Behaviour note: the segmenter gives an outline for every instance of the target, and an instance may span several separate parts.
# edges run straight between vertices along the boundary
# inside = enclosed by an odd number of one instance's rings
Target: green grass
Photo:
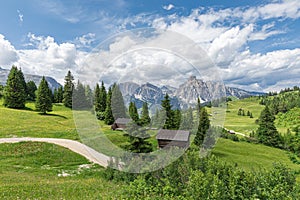
[[[258,127],[258,126],[255,122],[255,120],[259,117],[262,110],[263,110],[264,106],[259,104],[258,102],[258,98],[256,97],[250,97],[252,98],[241,99],[243,100],[229,101],[228,103],[225,120],[224,127],[228,128],[228,129],[243,133],[248,135],[253,131],[255,131]],[[245,115],[246,115],[248,110],[253,113],[253,119],[248,116],[238,116],[238,111],[241,107],[245,111]]]
[[[11,144],[0,144],[0,199],[103,199],[116,198],[120,195],[121,183],[114,183],[102,178],[104,172],[104,168],[90,164],[85,158],[62,147],[46,143],[26,142]],[[68,176],[58,176],[63,173],[71,174]],[[89,168],[82,167],[87,165]]]
[[[271,169],[275,162],[279,162],[300,173],[300,165],[294,164],[289,158],[287,152],[282,150],[270,147],[260,144],[255,144],[244,142],[236,142],[226,139],[219,138],[217,144],[213,150],[212,153],[223,160],[229,163],[237,163],[241,167],[246,170],[256,170],[262,168]],[[298,179],[300,182],[300,177],[298,174]]]
[[[22,110],[6,108],[2,105],[2,101],[0,99],[0,137],[43,137],[64,138],[77,140],[79,139],[75,128],[73,117],[71,110],[67,108],[60,104],[53,104],[53,111],[46,115],[42,115],[34,110],[34,103],[26,103],[26,109]]]

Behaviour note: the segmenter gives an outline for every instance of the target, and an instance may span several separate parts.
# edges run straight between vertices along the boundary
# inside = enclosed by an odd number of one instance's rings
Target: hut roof
[[[160,140],[164,140],[181,141],[189,141],[190,132],[189,131],[181,130],[172,130],[164,129],[160,129],[157,134],[156,139]]]

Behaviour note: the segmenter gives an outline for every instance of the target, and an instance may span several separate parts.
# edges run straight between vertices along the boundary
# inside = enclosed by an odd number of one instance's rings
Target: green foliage
[[[150,124],[151,120],[150,116],[149,115],[148,105],[147,102],[144,102],[142,108],[141,118],[140,121],[141,125],[145,126]]]
[[[35,91],[36,93],[37,88],[36,83],[35,85],[34,81],[30,81],[26,83],[27,96],[27,100],[31,101],[35,101],[36,97]]]
[[[8,76],[4,92],[4,106],[11,108],[25,108],[25,103],[27,95],[26,92],[26,83],[24,79],[24,76],[21,70],[14,66],[13,65]]]
[[[267,105],[264,110],[261,113],[259,120],[259,126],[257,131],[256,132],[256,136],[259,142],[260,142],[266,145],[276,147],[282,147],[282,143],[280,135],[277,130],[274,123],[275,118],[273,114],[270,111]]]
[[[161,104],[163,108],[164,113],[165,111],[166,120],[165,118],[165,123],[163,127],[165,129],[172,129],[174,128],[173,121],[173,116],[172,105],[170,104],[170,100],[168,94],[166,94],[164,98],[164,99]]]
[[[54,99],[54,103],[62,103],[63,101],[63,88],[61,85],[60,88],[59,86],[57,90],[55,87],[54,91],[54,95],[53,93]]]
[[[158,199],[162,197],[165,199],[299,199],[299,185],[296,184],[294,173],[284,166],[280,164],[274,164],[271,170],[249,171],[245,171],[235,166],[223,162],[213,156],[208,158],[200,159],[197,151],[190,150],[178,160],[167,167],[158,171],[139,176],[125,188],[124,192],[127,199]]]
[[[130,123],[127,126],[125,135],[128,139],[129,144],[125,146],[125,149],[131,152],[136,153],[147,153],[151,152],[153,148],[152,147],[151,143],[148,141],[146,140],[150,138],[150,137],[149,133],[148,135],[145,128],[143,127],[138,126],[136,123]]]
[[[129,114],[132,120],[137,124],[141,123],[140,122],[139,116],[138,113],[136,106],[134,102],[130,102],[129,107]]]
[[[184,130],[190,130],[192,129],[194,125],[193,120],[193,112],[192,108],[187,109],[189,110],[183,111],[181,112],[183,112],[182,117],[181,129]]]
[[[3,96],[4,92],[4,86],[0,84],[0,100]]]
[[[37,110],[44,114],[46,114],[46,112],[48,112],[52,111],[52,93],[44,76],[43,77],[39,85],[37,92],[37,97],[35,105],[36,109]]]
[[[73,82],[74,78],[72,74],[71,75],[71,71],[68,71],[67,75],[65,77],[65,81],[63,97],[63,103],[66,107],[71,108],[72,108],[72,97],[74,88],[74,84]]]
[[[178,109],[177,109],[173,111],[173,127],[172,129],[178,130],[180,128],[181,122],[181,111]]]
[[[76,86],[73,91],[72,103],[73,109],[77,110],[90,109],[92,105],[91,102],[91,92],[89,87],[85,86],[78,80]]]
[[[206,134],[208,130],[210,127],[210,121],[208,117],[208,114],[204,106],[200,111],[199,122],[198,129],[194,140],[194,144],[198,146],[202,145],[203,142]]]
[[[94,99],[95,110],[97,113],[101,113],[105,112],[107,99],[107,95],[105,87],[103,82],[102,80],[101,89],[98,83],[97,82],[95,90]],[[104,118],[99,116],[103,116],[99,114],[99,115],[98,119],[103,120],[104,120]]]
[[[113,124],[115,119],[114,118],[112,111],[111,105],[112,91],[111,86],[108,91],[106,104],[105,117],[104,122],[105,120],[105,124],[109,125]]]
[[[112,88],[111,106],[112,111],[114,119],[122,118],[126,118],[126,109],[124,103],[123,97],[118,85],[115,83]]]

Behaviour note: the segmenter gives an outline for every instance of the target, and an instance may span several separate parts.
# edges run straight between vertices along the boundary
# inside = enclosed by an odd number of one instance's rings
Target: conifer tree
[[[111,105],[112,91],[111,86],[108,91],[106,105],[105,115],[105,119],[104,120],[105,124],[109,125],[113,124],[114,120],[114,117],[112,111]]]
[[[201,146],[204,140],[206,134],[210,127],[210,123],[207,111],[206,110],[204,106],[202,109],[201,107],[200,113],[198,129],[194,140],[195,145],[200,146]]]
[[[99,96],[99,111],[101,112],[105,112],[107,99],[107,94],[106,89],[104,85],[104,83],[102,80]]]
[[[8,76],[8,77],[4,91],[4,106],[11,108],[24,108],[27,95],[26,92],[26,83],[24,79],[24,76],[21,70],[17,70],[19,69],[15,66],[12,66],[12,67]]]
[[[174,128],[173,121],[173,117],[174,119],[173,114],[172,107],[170,103],[170,100],[168,94],[166,94],[164,98],[164,100],[162,100],[162,104],[161,104],[163,108],[164,113],[165,111],[166,120],[165,118],[165,123],[163,127],[163,129],[172,129]]]
[[[87,99],[85,93],[85,87],[78,79],[78,81],[74,90],[73,91],[72,103],[73,109],[79,110],[86,109],[88,106]]]
[[[141,118],[140,122],[141,120],[141,125],[146,126],[144,125],[149,125],[151,121],[151,119],[149,115],[148,105],[147,102],[144,102],[142,108]]]
[[[52,111],[52,93],[44,76],[43,77],[39,85],[37,92],[36,105],[35,103],[36,110],[40,111],[41,113],[46,114],[46,112],[48,112]]]
[[[112,88],[111,106],[112,112],[115,120],[116,119],[121,118],[125,118],[126,116],[126,111],[122,94],[120,90],[118,85],[115,83]]]
[[[273,114],[270,111],[269,107],[267,105],[262,112],[259,118],[259,126],[256,132],[256,136],[259,142],[260,142],[266,145],[276,147],[280,147],[282,143],[280,135],[277,130],[274,123],[275,118]]]
[[[134,102],[130,102],[129,107],[129,114],[131,118],[136,124],[140,124],[140,121],[138,113],[136,106]]]
[[[72,97],[74,88],[74,84],[73,82],[74,78],[72,74],[71,75],[71,71],[68,71],[67,75],[65,77],[65,81],[63,97],[63,102],[66,107],[71,108],[72,108]]]
[[[92,108],[93,102],[93,93],[89,85],[85,85],[85,94],[87,103],[87,107],[90,108]]]
[[[33,82],[35,81],[30,81],[26,83],[27,95],[27,100],[32,101],[34,101],[36,99],[36,95],[35,93],[37,89],[37,87],[35,83]]]
[[[137,124],[133,123],[130,123],[126,129],[126,133],[123,135],[129,138],[128,139],[129,144],[125,146],[125,150],[126,149],[131,152],[136,153],[148,153],[152,151],[152,147],[151,143],[146,139],[150,138],[150,135],[145,131],[147,130],[143,127],[139,127]]]
[[[181,111],[178,109],[177,109],[173,111],[173,125],[172,129],[177,130],[180,128],[181,122]]]
[[[95,88],[94,97],[94,102],[95,110],[96,112],[100,112],[100,88],[98,83],[97,83]]]
[[[58,86],[57,93],[57,103],[62,103],[63,101],[63,88],[61,85],[59,88]]]

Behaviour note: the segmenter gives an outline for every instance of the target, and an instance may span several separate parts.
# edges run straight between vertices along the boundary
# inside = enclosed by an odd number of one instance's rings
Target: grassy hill
[[[0,144],[0,199],[87,199],[106,199],[119,197],[122,186],[122,182],[117,184],[106,180],[102,176],[104,168],[92,164],[83,157],[64,148],[52,144],[31,142],[12,144]]]
[[[79,140],[75,127],[73,117],[71,110],[67,108],[60,104],[54,104],[53,111],[47,115],[42,115],[35,111],[34,103],[26,103],[26,108],[28,109],[22,110],[12,109],[6,108],[2,105],[2,101],[0,99],[0,137],[25,137],[44,137],[63,138]]]

